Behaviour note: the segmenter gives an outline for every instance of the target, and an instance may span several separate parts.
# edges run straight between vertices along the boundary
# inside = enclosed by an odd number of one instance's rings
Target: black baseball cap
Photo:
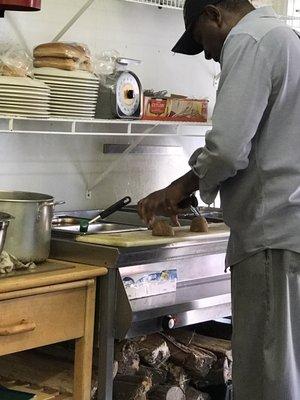
[[[203,47],[196,42],[193,37],[193,28],[194,24],[197,20],[203,10],[204,10],[205,6],[219,3],[223,0],[186,0],[184,6],[184,20],[186,29],[184,33],[176,44],[171,51],[187,55],[195,55],[200,53],[204,50]]]

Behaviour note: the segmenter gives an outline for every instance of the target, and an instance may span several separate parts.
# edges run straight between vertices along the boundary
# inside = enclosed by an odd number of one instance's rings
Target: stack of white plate
[[[12,77],[0,76],[0,115],[3,116],[37,118],[46,118],[50,117],[49,107],[50,95],[50,88],[44,83],[34,79],[22,77]]]
[[[98,96],[99,80],[95,75],[85,71],[66,71],[54,68],[36,68],[34,72],[36,79],[41,80],[50,87],[50,113],[52,117],[63,118],[82,118],[87,119],[94,118],[97,100]]]

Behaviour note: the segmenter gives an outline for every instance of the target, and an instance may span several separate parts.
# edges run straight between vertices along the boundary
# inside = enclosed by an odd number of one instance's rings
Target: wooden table
[[[74,400],[90,400],[92,365],[93,339],[96,283],[96,277],[107,274],[107,269],[99,267],[53,260],[48,260],[44,265],[56,267],[61,265],[64,269],[42,272],[35,271],[28,275],[7,277],[0,280],[0,356],[68,340],[75,339],[74,392]]]

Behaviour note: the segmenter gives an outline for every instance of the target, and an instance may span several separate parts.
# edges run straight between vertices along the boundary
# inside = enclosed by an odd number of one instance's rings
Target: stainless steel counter
[[[230,315],[231,311],[230,280],[230,274],[224,274],[224,261],[228,237],[213,237],[198,241],[178,243],[169,245],[123,248],[75,242],[73,235],[52,232],[51,257],[69,261],[75,261],[93,265],[106,266],[109,270],[108,275],[99,281],[97,316],[99,327],[98,335],[99,357],[99,367],[101,371],[99,375],[99,400],[112,400],[111,382],[114,351],[114,340],[134,337],[140,335],[163,330],[167,326],[181,327]],[[176,269],[178,273],[177,292],[170,293],[133,300],[129,300],[122,280],[122,276],[149,271],[160,271],[170,269]],[[122,211],[113,216],[113,222],[142,227],[134,211]],[[89,219],[95,215],[97,211],[89,213]],[[191,220],[183,219],[185,224],[189,224]],[[77,216],[83,216],[78,212]]]

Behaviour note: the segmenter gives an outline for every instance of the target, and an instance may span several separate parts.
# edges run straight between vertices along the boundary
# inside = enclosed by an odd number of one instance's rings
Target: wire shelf
[[[147,5],[154,6],[162,8],[166,8],[173,9],[182,10],[184,5],[185,0],[127,0],[125,1],[143,4]]]

